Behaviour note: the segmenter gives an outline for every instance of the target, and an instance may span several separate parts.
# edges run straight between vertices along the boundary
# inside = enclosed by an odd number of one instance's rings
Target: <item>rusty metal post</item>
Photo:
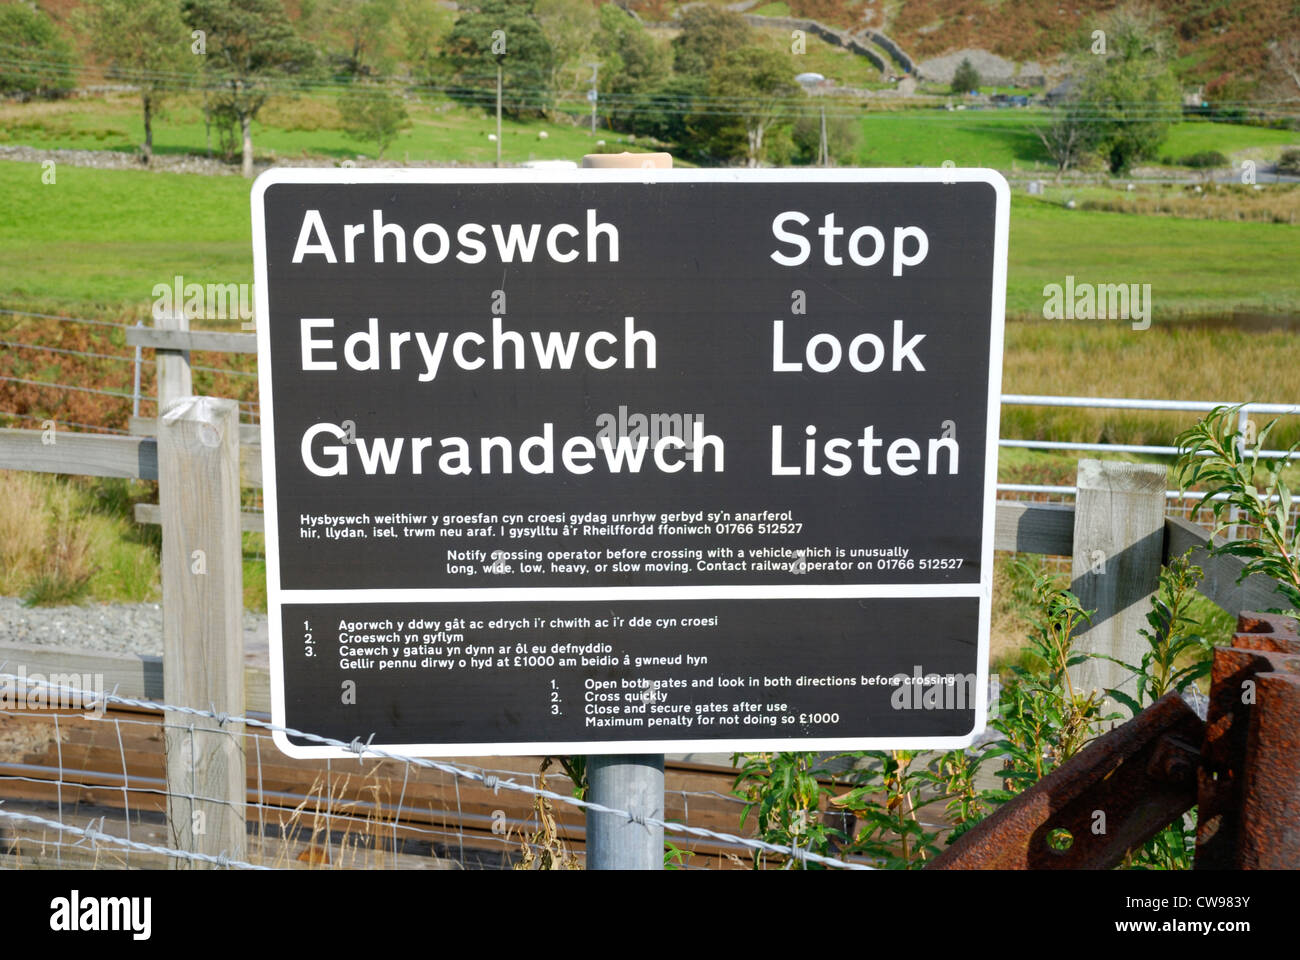
[[[1270,614],[1242,612],[1231,648],[1216,648],[1211,693],[1198,785],[1197,869],[1235,869],[1300,868],[1300,640],[1295,619]]]
[[[1258,702],[1252,714],[1248,742],[1237,866],[1242,869],[1266,869],[1293,870],[1300,868],[1300,656],[1286,656],[1294,672],[1263,674],[1258,677]]]

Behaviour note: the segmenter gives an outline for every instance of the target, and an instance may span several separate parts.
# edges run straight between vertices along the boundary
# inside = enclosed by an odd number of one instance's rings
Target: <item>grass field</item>
[[[99,100],[0,107],[0,143],[19,143],[45,149],[62,148],[136,151],[143,138],[143,125],[137,97],[116,95]],[[253,125],[254,148],[258,157],[290,157],[306,153],[339,159],[378,155],[374,144],[358,141],[336,129],[340,122],[332,100],[326,97],[305,97],[298,100],[272,102]],[[488,164],[495,160],[496,146],[487,136],[495,131],[495,119],[484,112],[447,104],[409,103],[412,125],[386,152],[385,159],[417,162],[450,161],[468,164]],[[584,128],[561,123],[503,120],[502,159],[510,163],[550,159],[580,159],[583,154],[596,152],[599,139],[637,149],[618,135],[600,130],[594,137]],[[165,115],[154,124],[154,149],[157,154],[206,154],[208,138],[200,105],[195,98],[181,97],[169,102]],[[213,151],[220,147],[216,129],[211,137]]]
[[[937,166],[949,159],[959,166],[987,166],[1006,171],[1054,169],[1033,129],[1045,121],[1040,109],[989,110],[887,109],[884,102],[865,107],[836,105],[831,109],[859,114],[860,141],[851,156],[836,159],[864,166]],[[125,93],[89,100],[0,106],[0,143],[19,143],[41,148],[136,150],[144,137],[138,99]],[[338,114],[331,97],[320,95],[271,102],[252,127],[258,157],[282,159],[305,153],[341,160],[358,156],[375,157],[377,147],[340,133]],[[413,125],[387,151],[386,158],[394,161],[488,163],[495,159],[495,144],[487,138],[496,124],[485,112],[445,103],[412,100],[408,105]],[[1173,126],[1160,152],[1161,162],[1172,163],[1192,153],[1216,149],[1237,163],[1244,158],[1270,164],[1286,146],[1300,146],[1300,132],[1203,121],[1185,121]],[[502,157],[508,163],[547,159],[576,159],[596,149],[598,139],[620,148],[639,149],[631,139],[603,130],[593,137],[585,127],[559,122],[504,121]],[[155,151],[160,154],[205,154],[209,141],[198,98],[182,95],[172,100],[155,124]],[[818,40],[799,61],[802,68],[821,73],[843,85],[880,87],[879,74],[862,59]],[[764,31],[769,44],[785,48],[789,37],[779,31]],[[218,134],[212,131],[212,148],[219,148]]]
[[[1295,314],[1300,306],[1300,270],[1296,269],[1300,237],[1295,226],[1284,224],[1210,221],[1067,209],[1049,201],[1017,194],[1012,204],[1007,295],[1007,316],[1021,318],[1042,317],[1044,285],[1063,282],[1071,274],[1081,283],[1151,283],[1154,324],[1189,316],[1244,310]]]
[[[996,110],[915,110],[869,113],[860,120],[862,139],[853,157],[856,164],[876,166],[938,166],[948,159],[958,166],[987,166],[1002,170],[1055,170],[1033,128],[1045,122],[1046,114],[1036,108]],[[1266,162],[1274,161],[1284,147],[1300,145],[1300,132],[1199,121],[1186,121],[1173,125],[1159,155],[1166,163],[1199,151],[1218,150],[1231,158],[1240,155]]]
[[[153,285],[179,274],[200,283],[251,282],[250,220],[247,182],[239,178],[61,167],[55,185],[42,184],[40,165],[0,162],[0,300],[12,303],[77,304],[139,312],[150,302]],[[1300,271],[1296,270],[1297,227],[1282,224],[1219,222],[1064,209],[1059,203],[1018,195],[1013,201],[1008,284],[1008,316],[1021,318],[1042,317],[1043,287],[1072,275],[1081,283],[1152,283],[1153,322],[1239,310],[1295,313],[1300,307]]]
[[[251,282],[251,231],[248,182],[241,178],[102,170],[64,166],[58,169],[56,184],[43,184],[39,164],[0,163],[0,300],[80,305],[81,309],[110,308],[133,311],[150,303],[152,286],[178,273],[201,282]]]

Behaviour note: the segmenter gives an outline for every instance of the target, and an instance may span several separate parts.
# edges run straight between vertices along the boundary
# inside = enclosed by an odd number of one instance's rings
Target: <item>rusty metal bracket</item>
[[[1300,639],[1297,620],[1273,614],[1242,612],[1231,648],[1216,648],[1206,729],[1198,780],[1197,869],[1300,868]]]
[[[1110,868],[1119,864],[1127,851],[1145,842],[1195,804],[1198,808],[1196,869],[1300,869],[1300,621],[1277,615],[1243,611],[1231,647],[1215,648],[1207,719],[1203,724],[1177,694],[1169,694],[1127,723],[1092,742],[1076,756],[962,836],[930,865],[938,869]]]
[[[931,864],[932,869],[1106,869],[1120,864],[1128,851],[1144,843],[1196,803],[1196,774],[1204,724],[1177,694],[1170,693],[1125,724],[1095,740],[1075,756],[962,836]]]

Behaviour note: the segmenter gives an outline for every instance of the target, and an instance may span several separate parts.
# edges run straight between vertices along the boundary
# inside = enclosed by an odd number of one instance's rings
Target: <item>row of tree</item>
[[[509,117],[560,116],[557,105],[579,103],[588,89],[595,91],[602,120],[614,130],[673,144],[679,155],[704,163],[817,162],[852,149],[858,126],[840,111],[814,116],[795,78],[795,57],[774,48],[737,13],[703,3],[686,9],[671,44],[659,43],[635,16],[613,3],[596,8],[589,0],[472,0],[454,14],[426,0],[300,0],[298,20],[290,21],[280,0],[89,0],[74,19],[96,59],[139,88],[144,119],[144,160],[152,154],[154,116],[165,97],[179,89],[202,89],[206,114],[238,147],[246,176],[253,172],[252,122],[272,96],[289,96],[310,85],[337,84],[344,129],[385,148],[410,121],[394,86],[406,85],[491,110],[499,106]],[[1153,154],[1180,113],[1181,90],[1171,67],[1176,45],[1153,13],[1120,7],[1072,60],[1070,88],[1038,135],[1061,171],[1099,154],[1116,173]],[[48,17],[24,3],[0,4],[0,93],[52,97],[73,88],[73,50]],[[967,62],[959,84],[978,83]]]
[[[505,115],[561,117],[558,105],[580,103],[590,89],[597,91],[600,116],[609,128],[674,144],[679,153],[704,162],[814,162],[826,137],[838,153],[851,144],[854,127],[839,117],[824,121],[805,112],[792,58],[766,45],[738,14],[707,5],[689,9],[671,46],[656,42],[638,19],[613,3],[598,8],[587,0],[477,0],[454,15],[425,0],[301,0],[298,20],[290,21],[280,0],[89,0],[72,20],[91,53],[109,72],[139,88],[144,121],[143,160],[152,157],[154,121],[165,98],[179,90],[203,90],[205,115],[239,150],[246,176],[253,172],[252,122],[272,96],[290,96],[309,85],[340,84],[339,108],[346,130],[377,143],[381,152],[409,122],[401,97],[391,92],[396,82],[495,110],[499,71]],[[36,7],[16,3],[0,6],[0,93],[57,97],[73,89],[75,66],[73,47]]]

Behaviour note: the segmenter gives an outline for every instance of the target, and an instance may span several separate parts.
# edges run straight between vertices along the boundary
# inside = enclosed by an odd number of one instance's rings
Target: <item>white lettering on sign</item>
[[[816,232],[822,239],[820,257],[827,266],[843,266],[845,253],[856,266],[871,267],[881,261],[886,251],[885,234],[876,226],[866,225],[854,228],[842,244],[847,228],[837,224],[835,213],[827,213]],[[788,229],[792,225],[805,228],[811,221],[809,216],[799,211],[785,211],[775,217],[772,224],[773,235],[780,242],[793,248],[793,252],[772,251],[770,259],[783,266],[801,266],[812,256],[813,244],[803,233]],[[892,276],[901,276],[904,268],[917,266],[925,260],[929,250],[929,239],[924,230],[916,226],[895,226],[892,231]]]
[[[486,224],[467,222],[455,228],[456,260],[472,265],[488,259],[489,247],[484,238],[489,237],[499,263],[533,263],[541,246],[547,259],[559,263],[572,262],[585,254],[585,263],[619,262],[619,232],[614,224],[599,221],[596,209],[585,210],[585,229],[563,221],[544,229],[542,224]],[[319,209],[307,209],[299,228],[292,263],[301,264],[309,257],[323,257],[328,264],[339,263],[336,241],[342,245],[344,263],[357,263],[359,242],[369,234],[369,261],[378,264],[387,262],[406,263],[409,251],[422,263],[439,264],[452,253],[451,233],[439,223],[423,223],[412,231],[408,242],[407,228],[385,219],[383,210],[373,210],[370,223],[341,224],[341,236],[332,237]]]
[[[625,317],[621,335],[613,331],[522,331],[506,329],[502,316],[492,317],[489,338],[473,330],[452,334],[445,330],[435,333],[432,344],[426,331],[389,331],[386,338],[381,336],[378,318],[369,317],[366,328],[352,333],[343,341],[342,358],[348,367],[358,372],[402,369],[403,347],[414,342],[407,355],[418,351],[419,382],[434,381],[449,354],[451,363],[463,370],[476,370],[486,365],[495,370],[525,370],[531,357],[538,370],[572,370],[580,356],[591,369],[604,370],[619,365],[626,369],[638,369],[638,357],[644,369],[656,368],[657,342],[652,331],[637,329],[634,316]],[[318,330],[333,330],[334,318],[300,318],[301,369],[305,371],[336,371],[335,340],[312,335]]]

